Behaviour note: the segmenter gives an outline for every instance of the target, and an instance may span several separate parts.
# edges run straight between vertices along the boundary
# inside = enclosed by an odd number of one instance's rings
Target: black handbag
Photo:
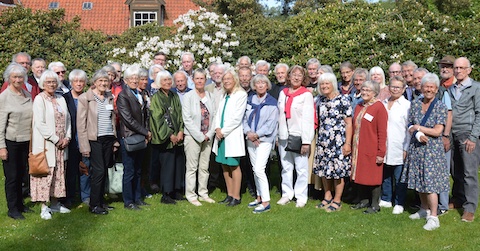
[[[285,148],[286,152],[287,151],[298,153],[301,154],[302,140],[301,136],[289,135],[287,140],[287,144]]]
[[[123,138],[124,142],[124,146],[127,152],[132,152],[144,149],[147,147],[146,139],[144,135],[139,134],[136,134],[126,137]]]

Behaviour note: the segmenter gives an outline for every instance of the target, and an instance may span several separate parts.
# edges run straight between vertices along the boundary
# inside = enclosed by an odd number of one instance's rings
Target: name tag
[[[371,115],[367,113],[364,115],[364,118],[370,122],[372,121],[374,117]]]
[[[107,111],[112,111],[114,108],[112,104],[106,104],[105,107]]]

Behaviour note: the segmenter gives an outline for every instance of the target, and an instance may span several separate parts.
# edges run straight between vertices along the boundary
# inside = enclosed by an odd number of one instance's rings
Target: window
[[[148,23],[152,22],[156,22],[158,21],[157,16],[157,12],[153,11],[135,11],[133,14],[133,22],[134,26],[139,26]]]
[[[57,2],[50,2],[48,8],[51,9],[57,9],[59,7],[59,3]]]
[[[82,6],[82,10],[92,10],[93,7],[93,3],[91,2],[83,2]]]

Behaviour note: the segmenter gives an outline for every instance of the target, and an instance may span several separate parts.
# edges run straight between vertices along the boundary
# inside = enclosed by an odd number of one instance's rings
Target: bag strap
[[[434,99],[430,105],[420,124],[420,126],[424,126],[430,115],[435,105],[438,100],[439,99],[435,98]]]
[[[33,129],[33,118],[32,120],[32,126],[30,132],[30,136],[29,149],[29,153],[32,153],[32,149]],[[44,137],[44,152],[46,152],[46,140]],[[46,100],[42,97],[44,104],[44,108],[46,108],[45,101]],[[41,96],[40,94],[39,96]]]

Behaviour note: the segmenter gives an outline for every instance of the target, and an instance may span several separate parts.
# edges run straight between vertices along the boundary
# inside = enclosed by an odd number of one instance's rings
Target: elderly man
[[[167,57],[165,53],[160,51],[160,52],[155,53],[154,56],[153,61],[152,59],[152,64],[155,64],[160,65],[165,68],[167,61]]]
[[[213,73],[211,76],[213,83],[213,84],[208,85],[205,87],[205,91],[207,91],[213,94],[214,98],[216,108],[219,104],[221,100],[224,93],[222,84],[221,84],[223,73],[224,75],[225,70],[226,70],[224,65],[222,64],[216,64],[214,68]]]
[[[314,58],[312,58],[307,61],[306,66],[309,80],[309,84],[308,87],[315,88],[317,87],[317,78],[318,70],[321,65],[318,59]]]
[[[193,53],[189,52],[184,52],[181,56],[181,70],[185,71],[187,74],[187,83],[188,88],[192,89],[196,88],[195,87],[193,80],[193,68],[195,61],[195,59]]]
[[[279,94],[285,87],[286,89],[286,81],[287,73],[289,68],[288,64],[280,63],[275,66],[274,71],[276,82],[274,85],[272,82],[272,87],[268,92],[271,96],[278,100]]]
[[[247,56],[244,56],[240,57],[237,61],[237,65],[236,63],[237,68],[246,67],[251,68],[252,64],[251,59]]]
[[[44,59],[40,58],[36,58],[32,60],[32,66],[31,68],[32,72],[32,76],[35,80],[38,85],[38,83],[39,81],[41,76],[46,69],[46,63]]]
[[[180,101],[182,104],[184,95],[188,92],[192,90],[193,89],[188,88],[187,85],[187,81],[188,77],[186,73],[183,71],[178,71],[174,73],[173,78],[173,84],[171,90],[172,92],[177,93],[180,99]]]
[[[413,61],[409,60],[405,62],[404,62],[401,67],[402,71],[402,75],[407,84],[407,87],[405,93],[404,91],[404,96],[407,100],[411,101],[415,99],[414,94],[415,88],[413,85],[413,74],[414,70],[418,68],[416,64]]]
[[[12,56],[12,63],[16,63],[19,64],[24,67],[27,71],[27,73],[30,71],[31,67],[31,56],[23,51]],[[35,75],[33,76],[29,76],[27,80],[26,78],[22,88],[27,91],[31,94],[33,100],[40,91],[38,84],[38,82],[35,77]],[[1,92],[3,92],[8,86],[8,82],[5,82],[2,86],[0,93]],[[43,70],[40,74],[43,73],[44,69]]]
[[[421,94],[421,81],[424,76],[430,72],[426,69],[424,68],[418,68],[414,70],[413,75],[413,83],[414,91],[412,92],[413,96],[412,99],[414,100],[418,98]]]
[[[402,67],[399,63],[395,62],[396,63],[392,63],[389,68],[389,78],[391,78],[395,76],[402,76]]]
[[[253,76],[252,71],[250,68],[246,67],[241,67],[240,69],[239,67],[238,74],[239,78],[241,87],[247,92],[248,96],[253,95],[255,92],[251,89],[250,82]]]
[[[471,222],[474,220],[474,215],[478,205],[478,171],[480,151],[479,137],[480,133],[480,83],[470,78],[471,68],[470,61],[464,57],[460,57],[454,61],[453,69],[454,75],[457,80],[448,90],[452,100],[452,113],[453,117],[452,124],[454,173],[453,178],[454,181],[452,195],[453,195],[451,207],[463,207],[462,221]]]
[[[52,62],[48,65],[48,69],[55,72],[58,76],[60,81],[61,81],[61,85],[59,85],[56,92],[62,95],[70,91],[71,87],[69,81],[65,79],[66,73],[66,69],[65,65],[61,62],[55,61],[56,62]]]
[[[268,77],[268,75],[270,68],[270,63],[264,60],[259,60],[255,65],[255,72],[256,74],[260,74],[264,75]]]

